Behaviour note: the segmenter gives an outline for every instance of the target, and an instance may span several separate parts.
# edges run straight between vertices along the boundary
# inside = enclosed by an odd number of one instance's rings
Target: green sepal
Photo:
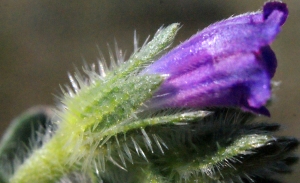
[[[56,113],[58,120],[54,122],[59,126],[57,130],[50,141],[43,145],[43,147],[33,152],[23,165],[18,168],[11,180],[13,182],[33,182],[38,180],[41,182],[51,182],[68,173],[79,170],[88,171],[88,167],[98,153],[103,151],[103,144],[113,136],[121,132],[115,130],[121,125],[131,120],[134,121],[135,115],[145,102],[151,98],[153,94],[158,88],[165,78],[164,76],[155,75],[147,76],[141,76],[137,74],[142,68],[149,64],[164,50],[172,43],[180,24],[173,24],[165,28],[160,29],[151,41],[135,52],[128,60],[113,71],[110,71],[105,77],[99,76],[93,71],[88,71],[91,79],[88,83],[79,74],[75,76],[76,81],[70,76],[74,91],[69,88],[62,100],[62,107]],[[38,174],[33,175],[34,171]],[[53,175],[50,178],[49,174]]]
[[[120,68],[116,71],[118,76],[119,75],[122,77],[126,77],[129,75],[133,75],[131,74],[136,73],[142,69],[146,66],[154,62],[156,57],[170,46],[174,39],[180,27],[179,23],[174,23],[164,28],[161,28],[157,31],[152,40],[142,47],[130,57],[126,63],[120,66]]]

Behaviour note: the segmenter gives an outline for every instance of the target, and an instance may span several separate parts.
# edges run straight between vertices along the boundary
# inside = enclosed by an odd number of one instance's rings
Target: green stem
[[[57,135],[52,139],[44,146],[40,149],[34,151],[30,158],[25,161],[19,168],[12,178],[10,180],[11,183],[30,183],[37,182],[50,183],[55,181],[59,179],[63,174],[72,170],[72,166],[68,165],[67,159],[68,161],[68,157],[72,152],[68,146],[68,149],[62,148],[65,145],[67,138],[62,138],[62,135]]]

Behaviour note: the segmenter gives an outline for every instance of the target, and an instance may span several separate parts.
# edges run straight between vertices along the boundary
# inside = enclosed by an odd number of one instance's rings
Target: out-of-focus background
[[[55,96],[60,94],[59,84],[68,83],[67,72],[73,73],[76,66],[80,67],[84,62],[91,63],[96,62],[99,55],[98,47],[107,57],[107,43],[114,47],[114,41],[117,40],[119,47],[127,51],[127,58],[133,50],[133,33],[136,29],[141,44],[148,35],[153,35],[160,26],[179,21],[183,25],[174,44],[176,45],[211,23],[228,17],[249,11],[255,11],[261,8],[264,3],[264,0],[253,0],[249,1],[233,0],[228,1],[220,0],[88,0],[82,1],[60,0],[15,0],[13,1],[1,1],[0,6],[0,136],[4,131],[11,120],[29,107],[42,104],[47,105],[55,105]],[[281,33],[272,45],[279,61],[276,75],[274,80],[281,81],[280,89],[276,91],[276,99],[270,109],[272,117],[264,120],[282,123],[283,128],[280,134],[299,137],[300,125],[300,87],[299,83],[300,69],[300,24],[299,20],[300,14],[300,0],[288,0],[290,15]],[[300,165],[297,165],[293,174],[285,177],[286,182],[298,182],[300,177]]]

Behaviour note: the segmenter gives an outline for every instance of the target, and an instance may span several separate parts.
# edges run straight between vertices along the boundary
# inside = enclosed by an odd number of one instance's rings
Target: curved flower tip
[[[234,17],[228,19],[214,24],[206,28],[175,48],[148,67],[143,70],[140,74],[166,74],[169,76],[154,96],[148,103],[149,108],[181,107],[191,107],[195,108],[214,107],[240,107],[242,110],[270,116],[268,111],[264,106],[271,96],[271,87],[270,80],[274,76],[277,64],[276,57],[269,45],[275,38],[288,15],[288,10],[286,4],[276,1],[266,3],[262,12],[250,13]]]
[[[282,16],[281,14],[279,25],[283,25],[286,20],[288,16],[288,9],[286,4],[281,2],[273,1],[275,2],[269,2],[264,5],[263,10],[263,18],[266,19],[272,14],[272,12],[276,10],[284,14]]]

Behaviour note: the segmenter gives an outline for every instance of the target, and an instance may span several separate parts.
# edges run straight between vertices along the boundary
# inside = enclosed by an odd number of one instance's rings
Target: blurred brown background
[[[249,11],[254,11],[260,9],[264,2],[263,0],[248,1],[234,0],[112,0],[88,0],[82,1],[60,0],[16,0],[8,1],[2,0],[0,4],[0,136],[12,119],[20,113],[32,106],[42,104],[55,105],[54,95],[60,95],[59,84],[68,83],[67,72],[74,72],[74,66],[80,67],[84,61],[91,63],[95,62],[99,56],[97,45],[106,54],[108,42],[113,47],[115,38],[120,48],[127,51],[128,57],[133,49],[133,33],[136,29],[141,44],[148,35],[153,35],[161,25],[167,25],[174,22],[180,22],[183,26],[178,35],[174,45],[184,40],[211,23],[228,17]],[[300,50],[300,0],[295,0],[287,1],[290,11],[290,16],[281,33],[272,45],[279,61],[279,66],[275,77],[276,81],[282,81],[280,89],[276,91],[276,99],[270,108],[272,117],[266,120],[283,123],[283,129],[281,134],[299,137],[300,123],[300,89],[299,80],[300,60],[299,56]],[[300,176],[299,164],[291,176],[286,176],[286,182],[299,182]]]

